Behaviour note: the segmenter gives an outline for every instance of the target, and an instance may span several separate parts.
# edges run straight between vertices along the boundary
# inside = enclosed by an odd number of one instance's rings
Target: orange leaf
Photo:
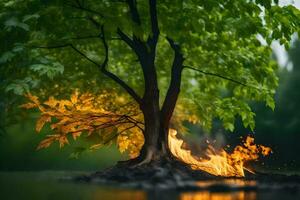
[[[78,136],[79,137],[80,136],[82,132],[80,131],[78,132],[76,132],[72,133],[72,136],[74,140],[76,140]]]
[[[36,131],[39,133],[43,127],[46,122],[51,122],[51,116],[47,115],[42,115],[38,120],[36,124]]]
[[[41,141],[38,146],[37,149],[38,151],[40,149],[49,147],[56,139],[57,138],[53,136],[49,136],[49,137]]]
[[[71,99],[70,97],[72,103],[75,104],[78,102],[78,92],[76,91],[71,95]]]
[[[68,133],[76,131],[78,126],[81,125],[82,122],[78,121],[80,122],[72,122],[68,124],[64,124],[61,128],[61,131],[64,133]]]
[[[61,149],[65,144],[69,144],[68,140],[66,136],[62,136],[58,139],[59,143]]]
[[[90,148],[91,150],[95,150],[100,148],[100,147],[103,145],[99,143],[99,144],[92,145]]]
[[[29,109],[33,108],[38,107],[38,105],[34,103],[25,103],[27,104],[23,104],[19,106],[19,107],[27,109]]]
[[[44,104],[50,106],[48,107],[54,108],[58,103],[58,101],[52,96],[50,97],[49,98],[45,103],[44,101]]]
[[[25,95],[26,97],[36,104],[40,104],[40,103],[37,96],[35,96],[30,93],[29,93]]]

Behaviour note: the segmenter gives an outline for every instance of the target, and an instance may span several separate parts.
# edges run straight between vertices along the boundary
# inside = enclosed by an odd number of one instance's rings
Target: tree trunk
[[[153,48],[151,52],[148,53],[146,48],[142,45],[139,46],[140,52],[138,55],[143,71],[145,83],[145,90],[140,107],[143,113],[145,126],[144,133],[145,142],[140,153],[139,157],[132,162],[135,165],[141,165],[146,164],[154,160],[166,159],[169,160],[172,156],[168,146],[168,136],[170,120],[173,114],[180,91],[181,79],[184,58],[180,51],[180,47],[170,39],[168,40],[175,53],[172,68],[171,77],[171,81],[168,89],[167,94],[161,109],[159,105],[159,92],[155,64],[155,48]]]
[[[156,120],[159,118],[157,118],[153,120],[147,120],[148,122],[145,121],[145,129],[144,134],[145,142],[140,153],[139,157],[135,159],[136,160],[132,163],[135,165],[141,165],[149,163],[152,161],[164,160],[168,160],[171,156],[171,155],[168,148],[168,142],[167,138],[168,134],[168,129],[163,128],[164,126],[160,124],[159,120]]]
[[[169,149],[168,142],[168,136],[170,120],[174,110],[178,96],[180,90],[169,90],[172,94],[173,98],[168,100],[166,100],[168,105],[167,110],[160,110],[159,105],[159,93],[158,89],[157,89],[150,93],[151,95],[144,97],[141,107],[144,117],[144,136],[145,142],[142,148],[139,156],[135,159],[129,161],[129,165],[138,166],[150,163],[152,161],[164,160],[168,160],[172,159],[172,155]]]
[[[135,91],[114,75],[110,74],[105,69],[103,72],[113,79],[123,87],[136,101],[140,106],[140,108],[144,116],[144,136],[145,142],[142,148],[139,156],[135,159],[129,161],[129,163],[135,165],[133,166],[147,164],[153,160],[157,160],[171,156],[168,145],[168,136],[170,120],[172,116],[179,95],[182,71],[184,58],[181,52],[180,45],[175,43],[171,38],[166,37],[170,45],[174,52],[174,58],[172,67],[171,82],[165,99],[161,109],[159,103],[159,93],[155,61],[156,53],[156,49],[160,33],[157,14],[156,4],[157,4],[156,0],[149,0],[149,10],[151,25],[151,30],[152,34],[149,35],[147,41],[143,41],[133,33],[132,39],[119,29],[118,29],[117,33],[124,42],[134,51],[137,56],[143,72],[145,88],[143,98],[140,98],[135,92]],[[141,26],[142,22],[138,10],[136,1],[132,0],[127,1],[132,20],[137,26]],[[108,55],[108,48],[103,36],[103,44],[106,48],[106,55]],[[108,60],[107,56],[103,65],[105,66]]]
[[[145,142],[140,153],[140,156],[131,162],[135,165],[141,165],[146,164],[154,160],[158,160],[161,158],[166,156],[167,142],[167,134],[168,130],[169,120],[161,120],[162,117],[159,102],[159,92],[158,85],[155,62],[156,50],[156,40],[149,40],[148,44],[143,43],[134,37],[136,54],[137,54],[139,61],[141,65],[144,77],[144,82],[145,86],[143,98],[141,99],[140,108],[144,116],[144,134]]]
[[[143,160],[141,164],[147,163],[154,159],[158,159],[160,155],[159,148],[158,150],[158,145],[160,126],[160,119],[159,114],[160,116],[159,103],[159,93],[158,89],[157,89],[147,95],[145,95],[143,103],[141,106],[142,111],[144,115],[144,121],[145,125],[144,134],[145,141],[141,154]]]
[[[123,33],[119,31],[119,34],[129,46],[133,49],[137,56],[142,68],[144,79],[145,88],[143,97],[139,103],[141,111],[143,112],[144,118],[144,134],[145,142],[138,158],[133,160],[134,165],[141,165],[149,163],[153,160],[157,160],[171,156],[168,145],[168,135],[170,122],[178,97],[180,91],[181,77],[184,59],[179,44],[175,43],[172,39],[167,37],[169,43],[174,52],[174,58],[172,66],[171,79],[167,94],[161,109],[159,103],[159,92],[155,62],[156,54],[156,49],[160,33],[158,25],[158,22],[156,6],[156,0],[149,0],[149,9],[152,35],[149,36],[146,42],[141,40],[133,34],[132,39],[126,37]],[[137,25],[141,25],[139,14],[136,6],[135,1],[128,1],[132,19]]]

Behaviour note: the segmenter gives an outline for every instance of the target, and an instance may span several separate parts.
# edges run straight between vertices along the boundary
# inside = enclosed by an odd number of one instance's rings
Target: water
[[[200,191],[191,192],[179,191],[154,191],[148,192],[141,190],[135,190],[115,188],[96,184],[90,184],[76,183],[69,181],[60,181],[61,178],[82,174],[84,172],[63,172],[44,171],[42,172],[0,172],[0,199],[7,200],[57,200],[61,199],[66,200],[152,200],[156,199],[163,200],[242,200],[266,200],[270,199],[275,200],[291,200],[300,199],[300,195],[298,191],[282,190],[269,190],[247,191],[224,192]],[[228,184],[243,185],[250,185],[257,184],[254,182],[248,182],[240,180],[228,180]],[[199,182],[199,186],[214,184],[214,182]]]

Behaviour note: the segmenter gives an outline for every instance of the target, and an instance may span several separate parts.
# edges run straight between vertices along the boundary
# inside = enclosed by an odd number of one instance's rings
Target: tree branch
[[[138,55],[139,53],[138,47],[141,43],[141,41],[133,34],[132,38],[131,38],[127,35],[119,28],[118,27],[117,33],[122,40]],[[124,0],[127,2],[132,21],[138,26],[142,25],[141,24],[141,20],[138,11],[137,7],[137,3],[136,0]]]
[[[101,35],[90,35],[86,36],[81,36],[68,38],[66,39],[74,40],[78,40],[91,39],[95,39],[93,38],[99,39],[99,36]]]
[[[122,1],[120,0],[116,2],[127,2],[127,3],[129,6],[132,18],[133,21],[139,24],[140,24],[140,20],[136,6],[136,1],[134,0],[126,0]],[[135,48],[135,46],[133,40],[128,36],[119,28],[117,29],[117,33],[119,36],[119,38],[112,38],[112,40],[118,39],[122,40],[134,50]],[[83,3],[80,3],[79,0],[74,0],[76,1],[76,5],[68,5],[70,6],[77,9],[89,12],[89,13],[96,14],[101,15],[99,16],[104,17],[102,14],[84,7]],[[85,18],[90,21],[97,29],[101,29],[101,24],[96,21],[93,17],[90,16]]]
[[[50,49],[64,48],[69,47],[73,49],[73,50],[79,54],[84,58],[90,62],[96,65],[96,66],[100,66],[100,64],[91,59],[78,49],[72,44],[71,43],[67,43],[67,44],[58,45],[50,46],[31,46],[29,47],[35,48]]]
[[[75,0],[75,5],[73,4],[66,4],[67,6],[83,11],[93,14],[95,14],[103,18],[104,17],[103,14],[91,9],[84,7],[83,2],[82,4],[79,0]]]
[[[149,0],[150,15],[151,21],[151,26],[153,37],[152,36],[153,42],[154,43],[156,44],[159,36],[158,17],[157,19],[157,7],[156,9],[157,5],[155,4],[157,4],[156,0]]]
[[[132,39],[127,35],[119,28],[117,29],[117,33],[121,39],[122,40],[132,49],[135,50],[135,48],[136,48],[134,43]]]
[[[180,45],[174,42],[172,38],[171,40],[171,38],[167,36],[166,38],[170,45],[173,50],[174,50],[175,54],[181,54],[181,50]]]
[[[184,68],[185,68],[199,72],[206,75],[213,76],[221,78],[225,80],[227,80],[236,84],[237,84],[247,87],[251,87],[256,89],[260,89],[254,86],[249,85],[245,83],[241,82],[231,78],[227,77],[224,76],[219,74],[208,72],[198,69],[197,69],[193,67],[188,66],[184,66]]]
[[[172,39],[167,37],[167,39],[170,45],[174,52],[174,58],[172,66],[171,75],[171,79],[169,87],[164,101],[161,110],[161,116],[162,124],[164,125],[164,129],[168,129],[169,127],[169,122],[174,111],[179,94],[180,93],[181,79],[183,67],[183,63],[184,59],[182,54],[181,51],[180,45],[175,43]]]
[[[141,25],[140,17],[137,9],[137,4],[136,0],[126,0],[130,10],[131,17],[134,23],[135,22],[137,25]]]
[[[87,60],[97,66],[98,66],[102,73],[113,80],[117,83],[124,89],[125,89],[132,98],[140,104],[141,103],[141,99],[137,93],[129,86],[122,80],[119,77],[112,73],[108,71],[107,72],[106,66],[108,62],[108,46],[105,39],[104,33],[103,26],[101,28],[102,32],[102,36],[101,37],[105,50],[105,58],[102,64],[100,64],[91,59],[86,55],[74,46],[73,44],[69,43],[61,45],[49,46],[32,46],[30,47],[37,48],[51,49],[60,48],[64,48],[69,47],[71,48],[80,55]]]
[[[128,85],[121,79],[119,77],[112,73],[108,71],[107,71],[106,67],[108,62],[108,47],[107,43],[105,39],[104,27],[102,24],[101,28],[102,34],[102,38],[101,36],[102,41],[105,51],[105,58],[102,64],[99,66],[102,73],[103,73],[107,76],[114,80],[116,82],[128,92],[138,104],[141,104],[141,99],[137,93]]]
[[[98,39],[102,36],[99,34],[97,35],[83,36],[74,37],[68,38],[67,39],[73,40],[77,40],[92,39]],[[112,37],[107,39],[111,40],[121,40],[121,38],[117,37]]]

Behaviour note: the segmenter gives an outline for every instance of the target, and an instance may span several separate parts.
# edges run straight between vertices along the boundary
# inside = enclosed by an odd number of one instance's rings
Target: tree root
[[[147,154],[144,159],[143,159],[139,162],[135,164],[132,166],[129,167],[134,168],[147,164],[149,164],[153,159],[154,151],[148,151]]]

